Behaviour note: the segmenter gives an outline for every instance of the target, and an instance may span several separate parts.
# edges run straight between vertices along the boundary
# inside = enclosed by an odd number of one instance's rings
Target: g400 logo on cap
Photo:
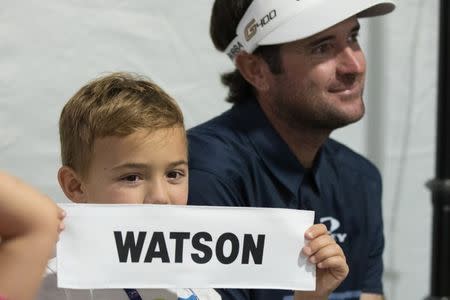
[[[244,32],[245,37],[246,41],[249,41],[256,35],[258,26],[259,27],[263,27],[277,17],[277,11],[274,9],[267,14],[257,22],[257,20],[256,19],[252,19],[246,26]]]

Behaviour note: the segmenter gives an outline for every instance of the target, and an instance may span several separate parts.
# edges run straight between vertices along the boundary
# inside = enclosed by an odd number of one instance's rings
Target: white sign
[[[304,233],[313,223],[314,213],[310,211],[270,208],[252,208],[152,205],[109,205],[87,204],[62,204],[62,208],[66,211],[67,215],[64,221],[66,226],[60,237],[57,247],[58,287],[81,289],[118,288],[263,288],[305,290],[315,290],[315,265],[310,264],[300,252],[305,242]]]

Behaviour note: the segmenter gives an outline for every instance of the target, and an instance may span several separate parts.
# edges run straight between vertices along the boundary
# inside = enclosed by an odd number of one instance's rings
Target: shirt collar
[[[280,182],[292,193],[297,195],[301,183],[305,174],[306,170],[297,159],[289,147],[275,130],[261,109],[255,98],[235,105],[233,108],[240,122],[240,126],[246,131],[250,141],[258,155],[276,178]],[[322,169],[326,168],[326,161],[321,153],[319,153],[312,169],[316,185],[320,193],[321,180],[324,180],[321,175]]]

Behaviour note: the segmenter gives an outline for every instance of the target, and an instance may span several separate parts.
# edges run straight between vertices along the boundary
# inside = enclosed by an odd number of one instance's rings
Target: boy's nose
[[[169,204],[169,197],[167,188],[167,184],[163,180],[159,180],[150,184],[149,189],[148,187],[147,193],[144,200],[144,204]]]

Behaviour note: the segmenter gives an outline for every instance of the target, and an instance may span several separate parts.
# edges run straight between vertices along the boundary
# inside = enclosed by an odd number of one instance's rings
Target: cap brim
[[[270,45],[291,42],[297,40],[306,38],[323,31],[353,16],[359,17],[371,17],[383,15],[390,13],[395,9],[395,4],[389,0],[384,1],[376,0],[342,0],[338,1],[334,0],[317,0],[317,4],[309,7],[301,12],[297,14],[265,36],[258,44],[261,45]],[[324,4],[327,7],[324,9]]]

